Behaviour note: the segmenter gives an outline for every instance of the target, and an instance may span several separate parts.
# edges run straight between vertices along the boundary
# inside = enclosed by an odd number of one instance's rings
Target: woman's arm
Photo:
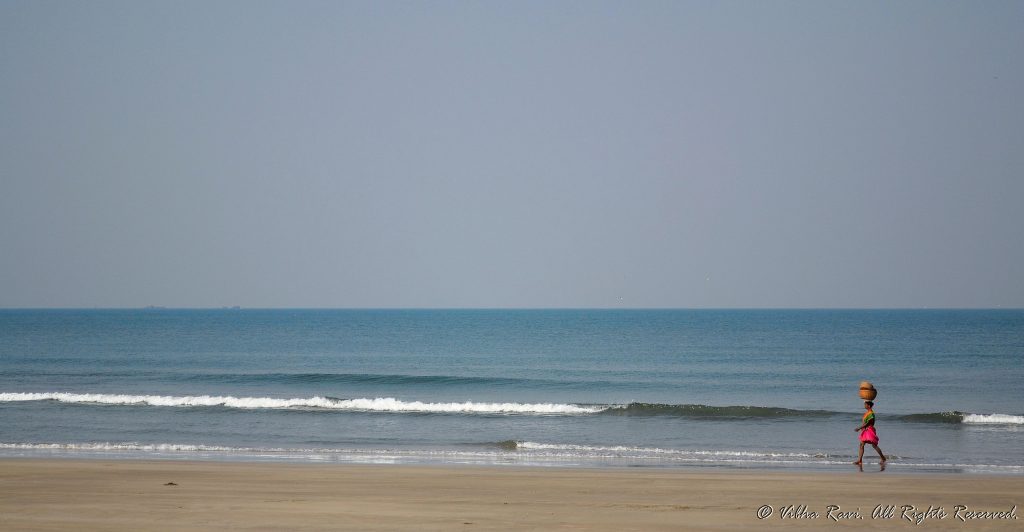
[[[874,422],[874,416],[870,418],[861,425],[855,429],[855,432],[858,432],[871,426],[873,426]]]

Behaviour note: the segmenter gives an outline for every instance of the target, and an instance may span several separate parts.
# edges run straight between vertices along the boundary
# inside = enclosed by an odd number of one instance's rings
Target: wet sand
[[[955,505],[968,505],[968,511],[1005,511],[1024,502],[1024,476],[904,474],[894,467],[879,473],[876,464],[865,465],[865,471],[791,472],[690,469],[597,469],[252,463],[111,460],[1,459],[0,464],[0,530],[202,530],[213,529],[290,530],[520,530],[647,530],[859,527],[901,529],[1021,530],[1023,519],[958,520]],[[904,517],[903,505],[914,505],[919,512],[938,506],[946,513],[932,512],[918,527]],[[828,505],[840,506],[832,514],[860,510],[862,519],[830,520]],[[892,517],[870,516],[876,505],[894,506]],[[756,514],[762,505],[772,505],[772,515],[760,521]],[[779,513],[790,504],[795,517],[780,519]]]

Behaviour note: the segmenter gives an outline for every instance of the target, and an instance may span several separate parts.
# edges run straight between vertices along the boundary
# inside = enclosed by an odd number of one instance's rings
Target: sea
[[[514,466],[850,470],[857,453],[857,428],[864,410],[858,391],[861,380],[873,382],[880,448],[889,455],[888,472],[1024,474],[1024,310],[427,310],[175,309],[150,308],[115,310],[0,310],[0,457],[32,457]],[[882,469],[870,445],[865,453],[865,469]]]

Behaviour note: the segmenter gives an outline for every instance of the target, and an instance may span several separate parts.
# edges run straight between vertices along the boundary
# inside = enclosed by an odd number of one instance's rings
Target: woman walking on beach
[[[861,432],[859,439],[860,442],[858,458],[854,465],[862,465],[865,443],[870,443],[881,458],[881,463],[885,463],[887,459],[881,450],[878,445],[879,439],[874,428],[875,418],[872,401],[865,401],[864,406],[867,411],[863,416],[862,423],[854,432]]]

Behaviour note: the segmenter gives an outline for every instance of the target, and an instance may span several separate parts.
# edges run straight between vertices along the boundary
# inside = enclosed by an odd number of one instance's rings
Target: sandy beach
[[[530,529],[643,530],[790,528],[817,529],[823,527],[916,528],[908,518],[922,519],[921,527],[946,529],[1001,530],[1019,529],[1021,521],[989,515],[965,521],[959,519],[957,505],[967,506],[959,515],[970,518],[973,511],[1004,512],[1024,502],[1024,476],[912,475],[877,471],[875,464],[863,472],[767,472],[763,471],[506,468],[210,462],[5,459],[0,462],[0,530],[100,530],[313,529],[404,530]],[[858,510],[863,518],[833,520],[830,516]],[[771,516],[758,520],[757,512],[766,504],[772,507]],[[871,515],[878,505],[892,507],[892,513]],[[924,516],[903,510],[909,504]]]

